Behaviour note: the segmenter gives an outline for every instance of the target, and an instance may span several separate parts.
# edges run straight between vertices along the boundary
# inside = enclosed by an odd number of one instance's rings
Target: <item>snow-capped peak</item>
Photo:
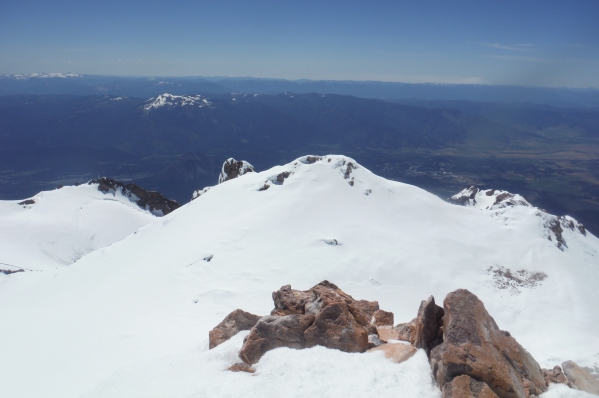
[[[74,73],[65,73],[54,72],[50,73],[37,73],[25,74],[21,74],[7,75],[17,80],[24,80],[32,78],[65,78],[80,77],[81,75]]]
[[[477,209],[494,210],[512,206],[524,206],[533,207],[523,196],[505,191],[493,189],[482,190],[475,186],[469,186],[447,200],[451,203],[466,206],[473,207]]]
[[[147,103],[144,107],[144,111],[146,112],[163,107],[172,107],[177,106],[186,107],[186,106],[199,108],[207,106],[211,106],[212,103],[207,99],[200,95],[182,96],[165,93],[154,97],[153,97],[146,101]]]

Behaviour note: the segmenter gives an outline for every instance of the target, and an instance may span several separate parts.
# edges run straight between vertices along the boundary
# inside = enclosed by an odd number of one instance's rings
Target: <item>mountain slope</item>
[[[496,212],[452,205],[418,188],[377,177],[351,159],[342,156],[308,157],[258,173],[250,173],[216,186],[192,202],[117,243],[84,256],[72,266],[52,272],[26,273],[1,276],[0,339],[12,342],[4,351],[0,367],[0,390],[3,396],[90,397],[115,396],[275,396],[336,395],[337,391],[373,397],[390,391],[403,396],[440,396],[431,384],[424,353],[397,367],[381,358],[368,359],[319,347],[303,351],[273,350],[257,365],[257,377],[223,371],[234,362],[243,334],[214,350],[207,351],[207,332],[237,307],[260,315],[272,310],[271,292],[286,284],[303,290],[327,278],[357,299],[378,300],[382,308],[394,312],[396,324],[414,318],[420,301],[433,294],[439,302],[450,291],[465,287],[481,298],[501,329],[507,330],[544,366],[552,366],[570,358],[585,366],[597,362],[599,317],[594,304],[599,298],[595,283],[599,278],[599,242],[595,236],[564,228],[563,236],[569,245],[560,249],[547,235],[545,220],[533,206],[510,206]]]
[[[98,184],[85,185],[64,187],[53,191],[42,192],[29,199],[18,201],[0,201],[0,264],[0,269],[20,269],[45,270],[71,264],[87,253],[121,240],[141,227],[157,219],[150,211],[143,210],[120,192],[104,193],[98,190]]]

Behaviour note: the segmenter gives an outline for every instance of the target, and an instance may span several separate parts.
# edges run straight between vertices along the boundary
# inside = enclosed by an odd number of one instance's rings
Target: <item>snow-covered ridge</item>
[[[7,77],[11,77],[17,80],[24,80],[32,78],[65,78],[80,77],[81,75],[74,73],[61,73],[56,72],[52,73],[40,73],[22,74],[6,75]]]
[[[461,191],[447,200],[451,203],[466,206],[473,207],[477,209],[494,210],[512,206],[524,206],[533,207],[523,196],[505,191],[493,189],[482,190],[475,186],[471,186]]]
[[[497,219],[505,221],[509,220],[514,208],[523,207],[527,207],[535,209],[535,216],[539,217],[544,236],[562,250],[568,247],[567,241],[564,236],[564,230],[568,230],[586,236],[586,227],[570,216],[558,216],[552,215],[541,209],[536,208],[522,196],[518,194],[513,194],[507,191],[492,189],[482,190],[474,186],[470,186],[448,199],[449,202],[458,205],[469,207],[480,210],[490,211],[492,216]],[[518,214],[518,209],[514,211]]]
[[[176,106],[187,107],[197,107],[199,108],[213,105],[209,100],[200,95],[182,96],[165,93],[149,99],[144,107],[145,112],[164,107],[172,107]]]
[[[158,219],[121,241],[83,256],[75,265],[50,272],[24,272],[0,276],[0,314],[0,339],[7,342],[0,365],[0,395],[26,397],[145,397],[158,395],[179,397],[258,396],[262,397],[343,396],[384,396],[439,398],[442,393],[431,382],[431,370],[423,351],[399,366],[380,356],[369,356],[366,362],[353,354],[318,347],[304,350],[278,349],[268,352],[256,366],[256,376],[225,371],[239,360],[237,356],[246,333],[242,333],[212,350],[208,350],[208,332],[237,307],[264,316],[272,310],[271,293],[286,284],[302,291],[327,278],[359,298],[379,301],[380,307],[395,313],[395,323],[410,322],[422,298],[432,295],[438,299],[461,287],[477,294],[502,330],[508,330],[543,367],[550,367],[570,359],[583,366],[599,366],[599,314],[596,310],[599,244],[597,237],[561,227],[569,249],[561,251],[546,236],[539,210],[530,206],[512,206],[488,211],[452,205],[417,187],[380,178],[350,158],[341,155],[309,156],[260,172],[251,172],[210,188],[209,192],[162,219]],[[119,198],[87,187],[110,203]]]
[[[178,202],[167,198],[161,193],[154,191],[148,191],[133,183],[126,184],[112,179],[103,177],[97,180],[92,180],[87,184],[96,186],[99,191],[105,193],[111,193],[113,196],[119,194],[127,198],[132,202],[137,204],[141,208],[152,213],[153,215],[161,217],[167,215],[181,206]]]

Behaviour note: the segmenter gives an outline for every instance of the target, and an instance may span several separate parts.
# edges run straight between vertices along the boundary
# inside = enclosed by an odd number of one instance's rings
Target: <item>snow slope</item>
[[[86,185],[68,186],[57,190],[41,192],[28,200],[8,201],[0,201],[0,264],[0,269],[11,270],[22,268],[34,270],[46,270],[71,264],[87,253],[121,240],[141,227],[157,219],[149,212],[141,209],[127,198],[119,193],[113,194],[104,194],[97,189],[98,184]]]
[[[224,371],[235,361],[244,336],[238,336],[213,350],[207,350],[208,331],[236,307],[258,314],[268,314],[272,308],[271,292],[288,283],[295,289],[306,289],[327,278],[357,299],[378,300],[382,309],[395,312],[395,323],[410,321],[416,314],[420,301],[432,294],[441,302],[449,291],[465,287],[479,296],[502,329],[507,330],[547,368],[570,358],[584,366],[599,363],[599,314],[594,306],[599,299],[599,240],[590,234],[564,228],[563,236],[568,246],[560,248],[547,238],[545,221],[534,207],[512,206],[499,213],[449,204],[416,187],[382,179],[343,155],[303,159],[259,173],[250,173],[211,188],[197,199],[114,244],[85,255],[73,265],[50,272],[22,273],[0,277],[0,339],[5,342],[0,363],[0,397],[173,397],[378,396],[387,392],[406,397],[440,397],[438,389],[431,384],[430,371],[422,352],[404,364],[395,365],[378,356],[343,353],[318,347],[301,351],[281,349],[268,352],[257,366],[257,376]],[[567,396],[553,388],[550,397]]]

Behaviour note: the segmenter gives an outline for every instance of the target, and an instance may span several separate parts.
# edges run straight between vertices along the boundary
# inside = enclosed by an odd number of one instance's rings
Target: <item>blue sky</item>
[[[0,73],[65,72],[112,75],[209,76],[246,76],[295,79],[367,80],[419,82],[501,84],[539,86],[599,87],[599,1],[412,1],[188,1],[51,1],[1,0],[0,5]]]

